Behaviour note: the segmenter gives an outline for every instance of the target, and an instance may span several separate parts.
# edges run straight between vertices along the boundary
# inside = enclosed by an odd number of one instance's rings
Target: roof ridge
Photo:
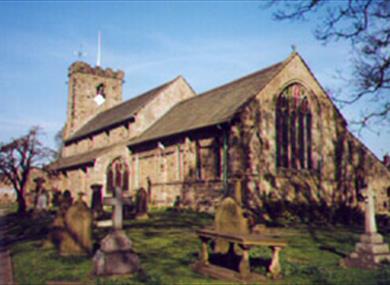
[[[252,72],[244,76],[234,80],[222,85],[216,87],[206,91],[200,94],[199,96],[207,95],[207,94],[215,91],[219,89],[224,88],[237,83],[245,80],[255,76],[267,71],[268,70],[273,68],[285,62],[283,61],[276,63],[269,66],[263,69]]]
[[[194,100],[200,97],[209,95],[209,93],[215,92],[215,91],[232,85],[237,83],[238,82],[243,81],[249,78],[253,77],[257,75],[273,68],[277,66],[278,65],[284,65],[288,63],[291,59],[291,58],[298,53],[294,52],[289,55],[289,57],[282,61],[278,62],[259,70],[250,73],[244,76],[226,83],[216,87],[212,88],[193,97],[188,98],[179,102],[176,106],[184,103],[191,100]]]
[[[161,92],[163,90],[170,85],[180,77],[178,76],[171,80],[161,84],[153,88],[143,92],[144,93],[139,94],[134,97],[128,99],[108,109],[103,112],[99,113],[98,115],[106,112],[115,108],[123,105],[129,102],[130,101],[137,99],[146,95],[150,95],[147,93],[150,93],[159,89],[162,88]],[[92,118],[92,119],[96,117],[96,116]]]

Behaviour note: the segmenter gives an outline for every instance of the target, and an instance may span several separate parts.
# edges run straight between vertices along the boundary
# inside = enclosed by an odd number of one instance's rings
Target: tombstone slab
[[[242,209],[235,199],[231,197],[226,197],[222,202],[217,211],[215,217],[215,230],[222,233],[233,234],[239,233],[242,234],[249,234],[249,229],[248,220],[244,216]],[[215,253],[227,253],[229,250],[229,244],[225,241],[216,239]]]
[[[85,202],[80,199],[73,204],[67,211],[65,215],[64,226],[64,230],[60,244],[59,248],[60,252],[60,255],[66,256],[73,255],[88,255],[92,250],[92,214],[90,210],[87,206]]]
[[[137,192],[136,196],[135,207],[136,212],[135,217],[136,219],[140,220],[147,219],[149,218],[148,211],[148,196],[149,196],[147,192],[144,188],[140,188]]]

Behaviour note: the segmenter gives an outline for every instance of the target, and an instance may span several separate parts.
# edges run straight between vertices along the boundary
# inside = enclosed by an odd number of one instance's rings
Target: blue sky
[[[1,90],[0,119],[0,141],[7,141],[24,133],[33,125],[41,125],[45,132],[44,142],[54,148],[54,136],[65,122],[67,101],[67,69],[72,62],[78,59],[74,52],[81,50],[88,54],[81,59],[91,64],[96,64],[97,34],[100,29],[102,36],[102,66],[125,70],[124,99],[128,99],[175,77],[180,74],[184,76],[194,89],[199,93],[262,68],[286,58],[291,53],[291,45],[294,44],[323,86],[335,88],[341,84],[334,77],[337,68],[347,71],[351,59],[348,44],[335,43],[324,46],[315,40],[312,33],[316,25],[310,21],[301,23],[277,22],[272,20],[271,10],[265,9],[263,4],[254,2],[62,2],[1,2],[0,7],[0,86]],[[390,130],[381,128],[380,134],[368,131],[361,133],[361,139],[380,158],[390,150]],[[351,120],[362,111],[364,106],[360,104],[340,110],[347,120]]]

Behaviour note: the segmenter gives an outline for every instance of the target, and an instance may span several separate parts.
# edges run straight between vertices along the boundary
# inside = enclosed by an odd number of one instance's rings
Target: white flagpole
[[[99,30],[98,35],[98,41],[97,56],[97,61],[96,66],[100,66],[101,64],[101,33]]]

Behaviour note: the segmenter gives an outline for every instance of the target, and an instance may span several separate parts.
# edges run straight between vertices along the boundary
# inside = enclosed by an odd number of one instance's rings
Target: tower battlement
[[[68,75],[70,76],[75,73],[82,73],[86,74],[95,75],[101,77],[111,78],[115,79],[122,80],[124,79],[125,73],[121,70],[115,71],[110,68],[106,68],[106,69],[102,68],[99,66],[93,67],[91,66],[87,63],[80,61],[75,61],[69,68],[69,73]]]

